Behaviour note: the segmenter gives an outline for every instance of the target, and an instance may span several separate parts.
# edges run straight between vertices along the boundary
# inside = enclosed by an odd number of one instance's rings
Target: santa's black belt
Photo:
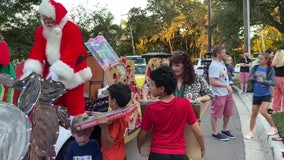
[[[77,58],[76,65],[78,65],[85,60],[86,56],[83,54]],[[51,65],[48,63],[49,62],[45,60],[45,65],[48,69]]]

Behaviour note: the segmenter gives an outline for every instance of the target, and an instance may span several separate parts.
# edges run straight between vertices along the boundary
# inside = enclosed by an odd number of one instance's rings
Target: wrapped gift
[[[88,49],[98,62],[100,66],[101,66],[103,70],[107,70],[108,68],[118,64],[119,62],[119,57],[103,36],[100,35],[96,37],[89,39],[85,44]]]

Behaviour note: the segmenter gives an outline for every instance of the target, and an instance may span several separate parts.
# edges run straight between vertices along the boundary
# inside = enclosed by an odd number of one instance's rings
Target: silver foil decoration
[[[31,128],[31,124],[26,114],[23,113],[20,109],[13,105],[8,103],[2,102],[0,102],[0,155],[0,159],[3,160],[19,160],[23,159],[29,148],[30,140]]]
[[[6,74],[0,74],[0,83],[1,83],[7,86],[21,91],[18,100],[18,106],[0,101],[0,160],[16,160],[27,159],[31,160],[54,159],[56,155],[54,146],[58,137],[59,125],[60,125],[66,128],[70,128],[70,116],[65,107],[61,106],[54,106],[53,103],[67,91],[62,83],[49,80],[42,79],[40,75],[33,73],[29,75],[29,76],[22,80],[17,80]],[[32,125],[27,115],[31,116],[33,118]]]
[[[19,80],[24,84],[24,86],[18,98],[18,106],[22,111],[28,115],[36,104],[37,103],[41,93],[41,76],[37,74],[33,73],[23,80]]]

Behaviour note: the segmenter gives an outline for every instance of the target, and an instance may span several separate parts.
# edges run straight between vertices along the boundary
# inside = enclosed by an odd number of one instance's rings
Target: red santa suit
[[[57,100],[55,104],[65,106],[72,116],[85,112],[84,86],[84,82],[88,80],[92,77],[91,69],[87,65],[86,60],[87,56],[87,52],[84,46],[83,40],[80,29],[72,22],[67,19],[67,11],[63,5],[52,0],[43,0],[39,7],[39,13],[45,16],[53,18],[56,23],[56,27],[48,27],[43,24],[35,30],[34,44],[31,50],[28,58],[25,63],[23,71],[26,74],[30,72],[35,72],[42,75],[45,78],[50,77],[55,80],[62,82],[66,86],[67,92]]]
[[[9,48],[7,44],[4,40],[5,39],[0,39],[0,66],[3,65],[3,66],[7,66],[10,62],[10,52]]]

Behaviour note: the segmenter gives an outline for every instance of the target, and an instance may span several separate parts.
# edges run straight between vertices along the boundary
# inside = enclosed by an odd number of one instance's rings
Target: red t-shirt
[[[148,131],[153,127],[152,134],[151,148],[151,152],[166,154],[186,154],[184,131],[186,122],[190,125],[194,124],[197,120],[191,104],[188,99],[175,97],[172,101],[167,103],[160,101],[153,103],[147,106],[142,119],[141,129]]]
[[[114,121],[113,123],[108,126],[110,136],[114,139],[114,140],[113,144],[109,147],[106,147],[102,140],[102,150],[103,160],[124,160],[126,156],[126,149],[124,139],[124,133],[128,123],[127,117],[123,117]]]

